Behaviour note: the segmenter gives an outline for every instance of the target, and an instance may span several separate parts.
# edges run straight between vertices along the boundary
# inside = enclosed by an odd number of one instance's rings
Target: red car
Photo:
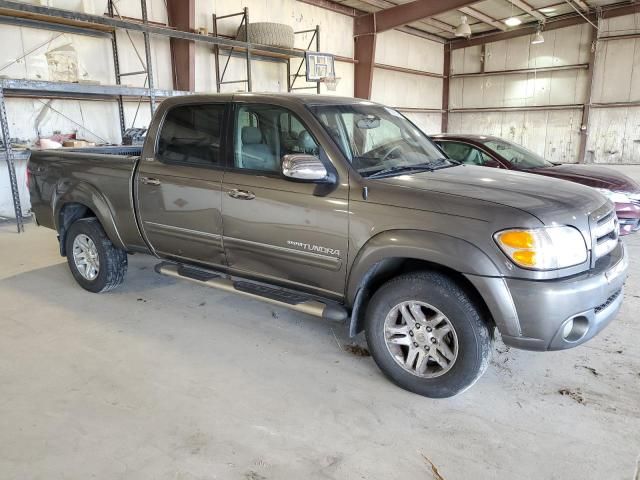
[[[513,142],[492,136],[457,134],[438,134],[430,137],[450,158],[465,164],[522,171],[563,179],[595,188],[615,203],[620,226],[620,234],[625,235],[640,230],[640,185],[628,176],[609,168],[594,165],[574,164],[555,164]]]

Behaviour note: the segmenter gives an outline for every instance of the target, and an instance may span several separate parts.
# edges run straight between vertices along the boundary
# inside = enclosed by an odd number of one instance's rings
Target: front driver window
[[[295,153],[304,153],[318,156],[319,148],[317,143],[299,119],[294,114],[283,108],[269,105],[242,105],[236,111],[234,159],[234,166],[239,169],[256,170],[270,172],[279,172],[281,158],[285,155]]]
[[[480,166],[485,166],[494,163],[489,156],[477,148],[465,143],[448,141],[436,141],[445,153],[452,159],[460,162],[466,164]]]

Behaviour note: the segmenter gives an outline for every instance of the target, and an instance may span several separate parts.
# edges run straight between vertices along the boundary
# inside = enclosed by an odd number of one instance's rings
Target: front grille
[[[594,312],[597,314],[604,310],[605,309],[615,301],[621,293],[622,289],[620,289],[615,292],[602,304],[596,307],[595,306]]]
[[[603,257],[611,252],[617,245],[618,241],[619,229],[617,217],[614,210],[608,210],[604,214],[592,216],[592,226],[591,226],[593,242],[593,254],[596,260]]]

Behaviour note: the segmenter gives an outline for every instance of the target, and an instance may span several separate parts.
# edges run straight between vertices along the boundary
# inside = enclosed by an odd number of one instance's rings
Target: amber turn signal
[[[512,230],[504,232],[499,235],[499,239],[500,243],[506,246],[517,249],[526,249],[533,248],[535,243],[534,237],[532,233],[528,231],[522,231]]]

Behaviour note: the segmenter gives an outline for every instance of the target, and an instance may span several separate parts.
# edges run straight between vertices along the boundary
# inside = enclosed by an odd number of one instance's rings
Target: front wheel
[[[486,370],[493,346],[493,331],[481,311],[458,284],[449,277],[440,273],[426,271],[405,274],[389,281],[376,292],[370,302],[365,323],[365,333],[372,356],[384,374],[392,381],[402,388],[427,397],[440,398],[453,396],[472,386]]]
[[[113,289],[122,283],[128,266],[127,253],[113,245],[96,218],[86,218],[75,221],[70,227],[65,238],[65,246],[68,264],[74,278],[84,289],[96,293],[104,292]]]

